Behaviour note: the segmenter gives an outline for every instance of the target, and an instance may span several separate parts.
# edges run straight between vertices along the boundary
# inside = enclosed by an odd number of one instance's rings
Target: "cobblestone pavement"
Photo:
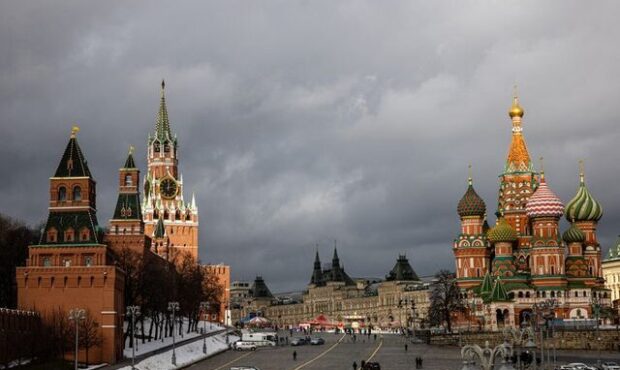
[[[318,334],[326,340],[326,345],[316,346],[305,345],[296,347],[286,346],[281,347],[261,348],[254,352],[244,352],[228,351],[189,367],[193,370],[229,370],[231,366],[250,365],[256,366],[262,370],[350,370],[354,361],[359,365],[362,360],[367,360],[372,357],[372,361],[380,362],[382,370],[406,370],[415,369],[415,357],[423,357],[423,369],[434,370],[456,370],[461,368],[460,349],[456,347],[443,347],[409,343],[406,352],[404,338],[394,335],[379,336],[376,340],[358,335],[355,343],[350,335]],[[595,363],[598,355],[597,351],[557,351],[558,364],[573,362]],[[604,360],[620,361],[620,353],[603,352],[600,357]],[[293,351],[297,351],[297,361],[293,360]]]

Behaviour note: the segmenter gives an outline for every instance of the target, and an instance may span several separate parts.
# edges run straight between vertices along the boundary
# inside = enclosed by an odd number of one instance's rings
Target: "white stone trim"
[[[102,328],[116,328],[116,325],[101,325]]]
[[[101,314],[117,314],[117,311],[101,311]]]

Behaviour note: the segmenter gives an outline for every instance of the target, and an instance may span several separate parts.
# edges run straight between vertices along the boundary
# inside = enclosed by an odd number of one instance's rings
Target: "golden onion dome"
[[[524,113],[524,109],[520,106],[519,101],[517,96],[515,95],[513,99],[513,102],[511,107],[508,112],[508,113],[511,118],[518,117],[523,117]]]

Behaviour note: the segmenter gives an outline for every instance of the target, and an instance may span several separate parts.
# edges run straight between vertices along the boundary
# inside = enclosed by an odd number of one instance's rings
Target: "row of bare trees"
[[[200,314],[200,302],[210,302],[210,313],[218,312],[221,304],[220,299],[223,288],[219,284],[216,276],[198,263],[188,254],[176,256],[180,261],[167,262],[150,253],[140,254],[129,248],[125,248],[117,252],[117,260],[120,268],[125,271],[125,305],[130,306],[137,306],[141,307],[141,313],[136,322],[136,337],[141,339],[142,343],[163,339],[172,335],[172,326],[171,315],[168,309],[168,302],[175,301],[180,303],[180,310],[177,314],[179,319],[174,325],[177,331],[177,335],[181,335],[185,332],[197,331]],[[130,348],[134,345],[130,322],[131,318],[126,316],[127,325],[124,334],[124,341]]]

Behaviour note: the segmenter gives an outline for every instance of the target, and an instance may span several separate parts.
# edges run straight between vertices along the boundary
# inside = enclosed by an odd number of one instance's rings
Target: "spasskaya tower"
[[[148,170],[144,182],[144,200],[142,206],[142,212],[145,225],[145,234],[153,238],[154,242],[151,247],[154,252],[168,259],[180,262],[185,254],[190,254],[197,262],[198,258],[198,213],[194,193],[190,201],[185,201],[183,178],[179,171],[178,164],[178,145],[176,135],[172,135],[169,121],[164,92],[165,84],[162,80],[160,104],[153,135],[149,134],[147,156]]]

